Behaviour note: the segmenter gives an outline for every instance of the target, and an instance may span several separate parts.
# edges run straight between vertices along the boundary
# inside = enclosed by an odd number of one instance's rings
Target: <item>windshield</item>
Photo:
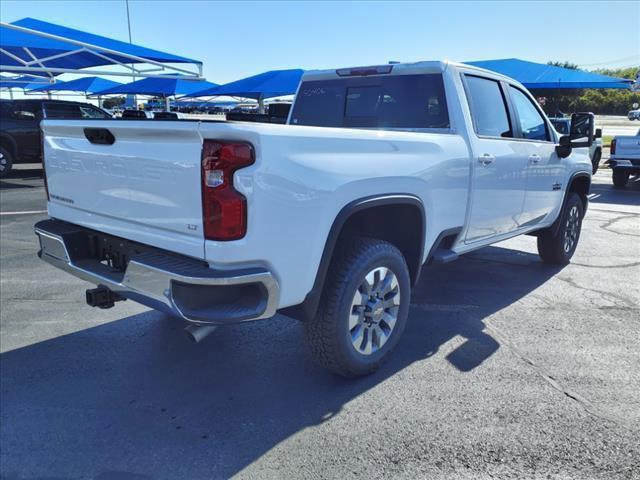
[[[291,123],[295,125],[358,128],[439,129],[450,128],[443,82],[441,74],[424,74],[422,75],[400,75],[392,76],[354,77],[302,82],[292,112]]]

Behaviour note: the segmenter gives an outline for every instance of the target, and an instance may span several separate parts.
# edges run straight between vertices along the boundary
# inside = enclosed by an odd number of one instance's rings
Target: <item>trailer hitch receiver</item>
[[[96,288],[86,290],[86,301],[89,306],[104,309],[112,308],[116,302],[125,300],[126,299],[104,286],[99,286]]]

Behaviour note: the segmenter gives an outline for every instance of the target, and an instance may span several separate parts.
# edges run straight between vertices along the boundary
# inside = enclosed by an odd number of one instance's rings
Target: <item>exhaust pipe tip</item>
[[[185,327],[185,333],[188,339],[194,343],[199,343],[205,338],[216,330],[218,326],[212,325],[201,325],[193,324]]]

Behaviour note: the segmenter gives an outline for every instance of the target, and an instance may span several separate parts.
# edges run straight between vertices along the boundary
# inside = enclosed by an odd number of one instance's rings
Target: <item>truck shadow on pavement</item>
[[[147,312],[2,354],[2,423],[1,442],[2,478],[81,478],[140,480],[148,478],[227,478],[241,471],[281,442],[304,429],[326,422],[339,414],[345,404],[416,362],[429,370],[431,357],[456,336],[464,338],[463,343],[446,355],[447,362],[463,373],[475,369],[501,347],[485,330],[485,318],[526,296],[561,269],[543,265],[535,255],[492,246],[464,257],[452,264],[425,269],[414,292],[408,327],[391,360],[376,374],[359,380],[346,380],[334,376],[311,364],[298,323],[281,315],[271,320],[221,329],[198,346],[189,344],[181,333],[182,323],[154,312]]]
[[[4,177],[0,181],[0,190],[16,189],[21,188],[34,188],[43,186],[43,171],[41,167],[37,169],[23,169],[11,171]]]

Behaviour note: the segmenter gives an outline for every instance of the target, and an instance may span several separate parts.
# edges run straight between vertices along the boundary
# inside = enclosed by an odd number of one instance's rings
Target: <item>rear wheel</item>
[[[367,238],[355,238],[338,253],[331,266],[330,274],[327,278],[318,313],[315,318],[305,324],[305,332],[310,349],[317,363],[333,372],[346,377],[356,377],[374,372],[386,359],[396,345],[406,325],[411,292],[409,273],[403,254],[393,245],[380,240]]]
[[[9,151],[3,147],[0,147],[0,178],[4,177],[12,170],[13,164],[13,157]]]
[[[541,233],[537,239],[537,245],[539,254],[541,258],[545,263],[556,264],[568,264],[575,251],[580,237],[582,220],[584,215],[584,205],[577,193],[571,193],[561,214],[560,225],[554,236],[551,229]]]
[[[614,168],[612,174],[612,178],[614,186],[618,188],[624,188],[627,184],[630,176],[629,172],[619,169]]]
[[[594,155],[592,159],[592,173],[595,175],[598,170],[601,158],[601,150],[598,148],[594,153]]]

